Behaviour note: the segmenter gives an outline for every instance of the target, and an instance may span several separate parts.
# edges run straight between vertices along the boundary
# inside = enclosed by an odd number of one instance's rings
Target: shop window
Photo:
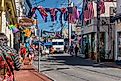
[[[118,57],[121,57],[121,32],[119,33],[118,34]]]

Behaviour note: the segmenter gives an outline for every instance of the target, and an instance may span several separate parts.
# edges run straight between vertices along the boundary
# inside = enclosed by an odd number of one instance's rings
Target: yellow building
[[[13,47],[13,43],[14,35],[10,29],[8,29],[8,25],[13,24],[13,25],[17,23],[16,11],[15,0],[0,0],[0,32],[2,32],[6,34],[9,40],[9,41],[8,45],[12,47]]]

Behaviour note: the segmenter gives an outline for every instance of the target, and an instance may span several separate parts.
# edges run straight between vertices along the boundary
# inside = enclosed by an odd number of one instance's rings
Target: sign
[[[29,18],[23,17],[25,18],[20,19],[19,22],[19,26],[24,26],[25,27],[32,26],[34,24],[34,20]]]

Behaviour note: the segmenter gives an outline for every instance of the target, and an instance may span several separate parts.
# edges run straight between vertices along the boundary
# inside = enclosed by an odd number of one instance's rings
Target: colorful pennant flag
[[[85,2],[84,17],[84,20],[85,22],[93,18],[94,17],[94,13],[93,2]]]
[[[38,6],[38,9],[44,21],[47,22],[47,17],[48,15],[45,9],[46,8],[41,7],[43,6]]]
[[[104,14],[105,12],[105,7],[104,0],[101,0],[100,3],[100,7],[99,5],[100,9],[100,14]]]
[[[10,25],[8,26],[10,30],[12,30],[16,28],[15,25]]]

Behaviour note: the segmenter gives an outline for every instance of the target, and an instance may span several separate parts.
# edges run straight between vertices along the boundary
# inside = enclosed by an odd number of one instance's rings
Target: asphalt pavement
[[[41,57],[40,66],[40,70],[41,72],[49,77],[55,81],[121,81],[121,69],[113,67],[107,66],[106,65],[102,63],[98,65],[96,65],[95,66],[94,61],[93,61],[89,59],[84,59],[80,57],[73,57],[68,54],[54,54],[56,55],[52,55],[46,56],[42,58]],[[34,61],[34,67],[37,68],[38,64],[38,60]]]

